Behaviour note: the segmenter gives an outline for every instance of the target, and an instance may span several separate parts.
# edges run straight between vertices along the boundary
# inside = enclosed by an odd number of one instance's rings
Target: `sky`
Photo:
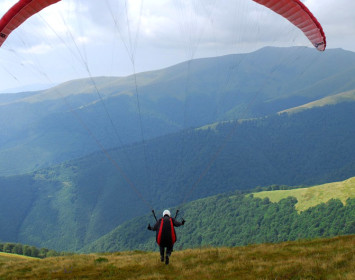
[[[234,53],[248,53],[266,46],[286,47],[291,46],[303,46],[312,48],[311,44],[301,31],[280,16],[251,0],[62,0],[32,17],[11,34],[0,49],[0,93],[6,93],[46,88],[67,81],[80,78],[99,76],[125,76],[140,72],[164,68],[191,59],[218,56]],[[308,0],[303,1],[322,25],[327,37],[327,49],[340,48],[355,52],[355,0]],[[4,14],[18,0],[0,0],[0,17]]]

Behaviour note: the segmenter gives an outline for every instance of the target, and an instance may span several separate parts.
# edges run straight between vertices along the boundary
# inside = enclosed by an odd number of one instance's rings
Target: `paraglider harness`
[[[166,219],[165,222],[168,222],[170,226],[171,236],[172,246],[176,241],[176,236],[174,227],[173,218],[169,217],[169,220]],[[159,246],[161,246],[162,236],[163,229],[164,223],[164,217],[159,220],[160,222],[159,230],[157,233],[156,241]],[[156,221],[157,223],[158,221],[154,210],[152,210],[153,215]],[[179,210],[177,210],[174,219],[178,218],[177,217],[179,212]],[[185,222],[184,218],[183,220],[182,218],[182,224],[186,223]],[[151,228],[149,224],[148,229]]]

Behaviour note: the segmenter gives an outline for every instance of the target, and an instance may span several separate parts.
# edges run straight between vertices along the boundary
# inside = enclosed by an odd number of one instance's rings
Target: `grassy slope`
[[[171,258],[171,264],[167,266],[159,261],[158,253],[146,252],[129,252],[98,255],[76,255],[64,257],[57,257],[40,260],[22,260],[6,262],[0,259],[0,279],[143,279],[269,279],[355,279],[355,236],[344,236],[330,239],[321,239],[309,241],[291,242],[276,244],[267,244],[230,248],[206,248],[174,252]]]
[[[288,113],[290,114],[297,113],[304,110],[308,109],[312,109],[312,108],[338,104],[344,102],[354,102],[355,98],[355,90],[351,90],[351,91],[344,92],[334,95],[323,98],[303,105],[293,108],[281,111],[280,114],[283,113]]]
[[[0,267],[3,262],[15,261],[24,260],[39,260],[36,258],[30,257],[28,256],[13,254],[8,253],[0,252]]]
[[[325,184],[308,188],[303,188],[291,190],[285,190],[267,191],[256,193],[254,193],[254,197],[263,198],[267,197],[273,202],[277,202],[284,198],[291,197],[289,196],[295,197],[298,201],[295,208],[299,211],[303,211],[309,208],[326,202],[332,199],[340,199],[345,205],[347,198],[355,198],[355,177],[343,181]]]

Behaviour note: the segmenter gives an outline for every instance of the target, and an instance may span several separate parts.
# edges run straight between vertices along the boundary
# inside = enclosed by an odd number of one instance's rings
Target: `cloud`
[[[37,44],[29,48],[22,49],[21,52],[25,54],[29,54],[42,55],[47,53],[51,51],[51,47],[47,44]]]
[[[3,0],[2,2],[1,0],[0,7],[0,14],[3,14],[13,6],[15,2],[12,0]]]
[[[132,57],[134,60],[136,72],[165,67],[192,58],[221,55],[229,53],[250,52],[264,46],[291,46],[296,45],[312,47],[310,43],[302,33],[285,19],[251,0],[141,0],[65,0],[51,6],[30,19],[10,36],[0,53],[0,57],[4,67],[11,70],[15,76],[25,76],[29,73],[21,74],[22,68],[16,69],[16,65],[21,65],[23,58],[17,56],[25,51],[29,55],[35,56],[46,72],[57,82],[88,75],[83,69],[83,60],[88,64],[92,75],[126,75],[132,73]],[[332,48],[339,47],[355,51],[355,0],[308,0],[304,2],[323,25],[328,40],[328,46]],[[0,13],[4,13],[18,0],[2,0],[0,4]],[[66,71],[65,67],[75,68],[74,72]],[[9,57],[9,50],[14,51]]]
[[[282,45],[310,45],[296,28],[279,16],[262,6],[250,0],[205,0],[193,1],[171,0],[147,0],[143,1],[135,0],[118,1],[108,0],[95,1],[73,0],[65,0],[53,5],[42,12],[22,29],[40,35],[45,33],[46,37],[35,36],[25,39],[30,48],[35,44],[42,44],[43,40],[50,39],[53,46],[64,40],[69,44],[77,38],[86,38],[86,44],[109,45],[115,40],[121,41],[131,54],[136,48],[140,48],[199,49],[225,48],[230,50],[235,47],[235,52],[246,50],[253,45],[258,46],[271,44]],[[353,14],[355,7],[355,1],[347,0],[327,0],[321,1],[309,0],[304,2],[321,22],[329,38],[334,38],[334,43],[330,40],[331,45],[343,45],[338,41],[355,33],[355,18]],[[13,0],[7,0],[1,4],[8,7]]]
[[[327,43],[329,48],[339,48],[339,47],[353,51],[355,51],[355,18],[354,14],[355,8],[355,1],[349,0],[339,0],[335,1],[331,0],[324,0],[320,1],[314,0],[305,1],[305,3],[318,19],[322,25],[324,30],[327,37]]]

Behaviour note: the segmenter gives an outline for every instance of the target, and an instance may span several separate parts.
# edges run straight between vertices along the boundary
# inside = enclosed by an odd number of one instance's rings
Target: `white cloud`
[[[32,46],[28,48],[22,49],[19,51],[25,54],[32,54],[39,55],[43,55],[51,51],[51,47],[47,44],[43,44],[37,44]]]
[[[327,39],[327,43],[329,48],[342,48],[350,50],[355,52],[355,1],[349,0],[339,0],[335,1],[331,0],[324,0],[320,1],[314,0],[309,0],[305,2],[305,3],[317,18],[322,25],[326,35]]]
[[[13,6],[15,2],[12,0],[3,0],[2,2],[1,0],[0,7],[0,12],[1,16],[3,14]]]

